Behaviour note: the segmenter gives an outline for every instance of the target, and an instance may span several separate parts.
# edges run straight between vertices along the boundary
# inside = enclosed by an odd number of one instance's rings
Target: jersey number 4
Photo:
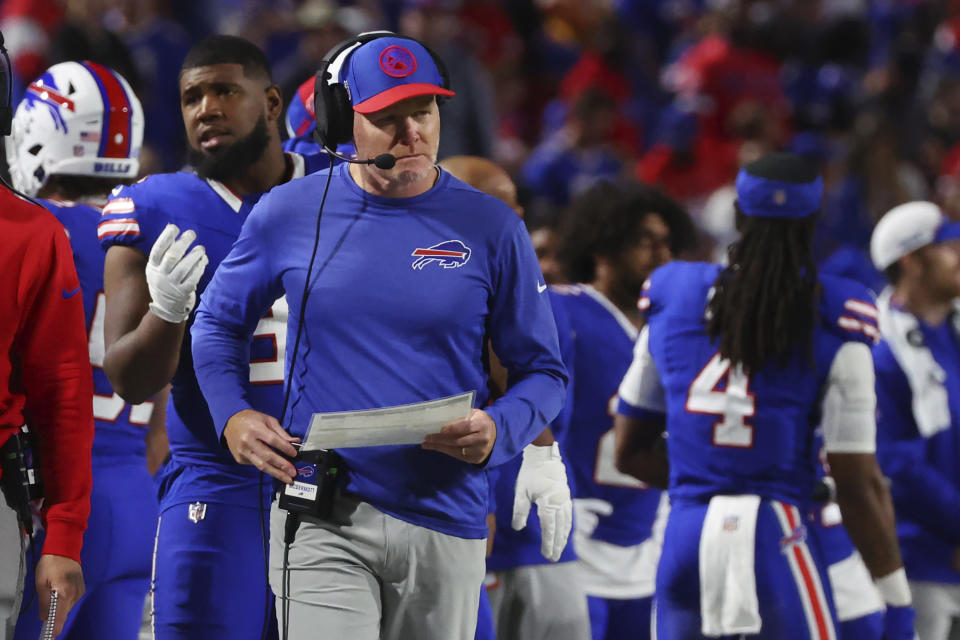
[[[709,415],[715,415],[721,417],[713,426],[712,443],[716,446],[748,448],[753,447],[754,428],[746,419],[755,415],[755,399],[749,390],[749,376],[743,372],[740,366],[732,367],[729,360],[716,353],[696,377],[689,388],[685,407],[688,412]],[[724,388],[719,390],[720,383],[724,381]]]

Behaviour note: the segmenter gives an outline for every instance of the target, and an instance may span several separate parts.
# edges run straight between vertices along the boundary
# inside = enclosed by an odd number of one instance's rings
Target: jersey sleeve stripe
[[[873,304],[863,301],[855,299],[847,299],[844,304],[844,308],[847,310],[865,317],[870,318],[876,321],[878,317],[878,312],[876,308]]]
[[[137,220],[127,219],[122,219],[118,220],[111,220],[103,222],[98,225],[98,239],[102,240],[107,237],[113,237],[122,235],[135,237],[140,235],[140,228]]]
[[[648,310],[651,304],[649,299],[646,295],[639,297],[637,304],[637,308],[642,311]]]
[[[119,198],[109,201],[103,208],[102,213],[104,216],[114,214],[127,214],[135,212],[135,206],[134,201],[130,198]]]
[[[874,341],[880,340],[880,332],[876,325],[871,323],[862,321],[850,316],[840,316],[837,321],[838,326],[843,329],[854,332],[861,332]]]

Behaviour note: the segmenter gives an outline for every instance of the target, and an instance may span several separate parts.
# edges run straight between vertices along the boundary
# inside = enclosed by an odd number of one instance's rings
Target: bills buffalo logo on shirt
[[[411,254],[415,259],[412,264],[413,270],[421,270],[428,265],[435,263],[444,269],[457,268],[461,267],[468,262],[472,250],[459,240],[449,240],[426,248],[417,248]]]

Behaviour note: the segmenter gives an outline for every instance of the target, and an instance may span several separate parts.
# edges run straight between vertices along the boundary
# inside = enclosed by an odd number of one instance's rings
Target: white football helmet
[[[119,74],[99,64],[85,61],[60,63],[51,67],[29,86],[14,115],[11,135],[5,141],[6,155],[14,188],[34,197],[52,174],[76,175],[122,179],[136,177],[139,171],[138,156],[143,142],[144,116],[142,106],[125,79]]]

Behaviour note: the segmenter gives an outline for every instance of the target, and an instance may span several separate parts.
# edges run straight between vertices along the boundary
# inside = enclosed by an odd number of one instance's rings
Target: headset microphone
[[[396,163],[396,157],[391,154],[386,153],[377,155],[375,158],[366,160],[357,160],[344,155],[337,152],[329,146],[324,145],[324,149],[331,155],[346,162],[356,164],[373,164],[378,168],[382,170],[388,170],[394,167]]]

